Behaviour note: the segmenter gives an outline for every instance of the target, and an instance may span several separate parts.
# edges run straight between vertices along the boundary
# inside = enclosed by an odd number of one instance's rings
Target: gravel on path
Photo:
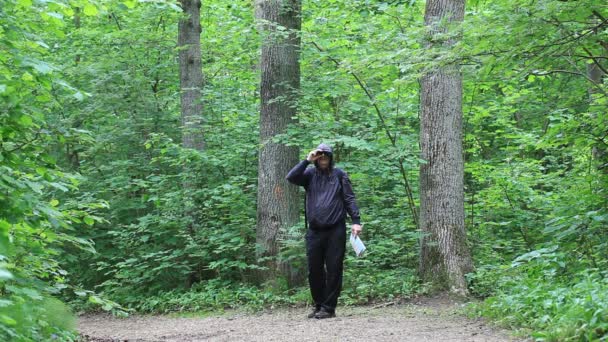
[[[194,341],[397,341],[484,341],[492,342],[517,341],[509,332],[489,326],[482,321],[468,319],[457,312],[459,305],[441,300],[376,307],[369,306],[347,307],[338,308],[336,318],[320,320],[305,318],[310,309],[302,308],[285,308],[253,314],[235,311],[227,312],[220,316],[210,317],[134,316],[126,318],[116,318],[106,315],[87,315],[79,318],[79,330],[86,341],[104,342],[113,341],[179,342]]]

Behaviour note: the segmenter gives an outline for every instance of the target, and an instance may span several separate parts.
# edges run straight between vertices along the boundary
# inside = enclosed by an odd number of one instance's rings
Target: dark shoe
[[[335,317],[335,312],[330,312],[322,308],[322,309],[317,312],[314,316],[317,319],[322,319],[331,318]]]
[[[312,312],[307,315],[307,318],[312,319],[310,318],[315,318],[316,314],[321,310],[317,308],[314,308]]]

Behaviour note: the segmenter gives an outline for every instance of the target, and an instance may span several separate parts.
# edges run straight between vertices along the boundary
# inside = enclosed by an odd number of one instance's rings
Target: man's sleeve
[[[359,209],[356,203],[355,195],[353,191],[351,183],[347,173],[343,171],[342,184],[344,198],[346,209],[351,218],[353,224],[360,224],[360,214]]]
[[[290,170],[286,177],[286,180],[293,184],[303,186],[308,186],[308,178],[305,172],[307,167],[311,163],[307,160],[303,160]]]

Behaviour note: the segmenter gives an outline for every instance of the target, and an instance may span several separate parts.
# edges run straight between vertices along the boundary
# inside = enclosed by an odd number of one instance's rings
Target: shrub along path
[[[253,314],[249,313],[229,311],[220,316],[206,317],[143,316],[134,316],[124,319],[115,318],[104,315],[82,316],[79,321],[79,329],[86,341],[268,341],[513,341],[517,340],[506,331],[491,327],[480,320],[470,320],[458,313],[460,305],[444,298],[416,300],[407,304],[381,306],[339,307],[336,318],[321,320],[309,319],[305,317],[309,310],[302,308],[280,309]]]

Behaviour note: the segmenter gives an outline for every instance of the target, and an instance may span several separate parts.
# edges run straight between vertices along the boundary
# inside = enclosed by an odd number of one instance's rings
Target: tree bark
[[[184,13],[183,17],[179,20],[178,31],[179,64],[182,136],[182,143],[183,147],[190,148],[200,151],[204,150],[204,137],[202,127],[202,115],[203,107],[201,98],[203,83],[200,37],[201,32],[200,17],[200,10],[201,4],[200,0],[180,0],[180,4]]]
[[[587,78],[593,83],[589,88],[589,100],[591,104],[594,100],[594,96],[602,90],[601,86],[606,75],[605,71],[606,67],[605,63],[602,63],[603,59],[594,59],[593,63],[587,64]],[[606,158],[608,154],[608,150],[606,145],[600,141],[596,141],[592,147],[592,155],[595,160],[599,161],[599,167],[603,172],[608,173],[608,165]],[[606,57],[608,50],[608,42],[600,41],[601,50],[600,54],[602,57]],[[597,22],[604,19],[596,15],[591,18]],[[588,49],[584,50],[591,56],[592,52]],[[594,31],[594,35],[597,35],[597,31]],[[594,119],[597,115],[593,114]]]
[[[182,147],[202,151],[204,147],[204,138],[202,126],[202,93],[203,81],[200,39],[201,30],[200,19],[200,10],[201,4],[200,0],[179,0],[180,5],[184,13],[178,24],[178,40],[181,112],[182,136]],[[187,232],[193,243],[196,239],[194,200],[193,195],[195,188],[194,176],[196,172],[188,165],[184,165],[183,189],[184,197],[184,215]],[[199,279],[199,265],[194,265],[186,280],[186,286],[189,287]]]
[[[76,143],[68,142],[66,145],[66,154],[71,166],[73,170],[80,170],[80,166],[79,149]],[[81,17],[80,15],[81,11],[80,7],[74,7],[74,18],[73,22],[75,31],[78,32],[81,27]],[[82,119],[78,115],[72,124],[72,128],[79,128],[82,124]],[[81,60],[81,55],[77,53],[74,59],[75,65],[79,64]]]
[[[260,64],[261,72],[260,94],[261,100],[260,123],[260,149],[259,154],[256,241],[259,247],[258,257],[269,257],[268,265],[269,271],[260,273],[261,281],[274,279],[277,273],[285,275],[291,285],[303,279],[289,265],[277,263],[275,259],[279,252],[279,239],[285,229],[296,224],[299,216],[299,201],[303,198],[298,193],[297,187],[288,185],[285,177],[288,172],[298,161],[299,148],[271,142],[276,135],[286,132],[287,126],[294,121],[300,84],[300,59],[301,0],[255,0],[255,13],[263,39]]]
[[[466,234],[464,224],[464,165],[462,143],[462,77],[458,66],[454,64],[435,67],[423,75],[420,81],[421,87],[421,123],[420,134],[421,156],[427,163],[420,166],[420,224],[422,232],[421,244],[420,273],[424,280],[433,282],[454,292],[467,295],[465,274],[472,270],[472,262],[466,242]],[[462,22],[464,15],[464,0],[427,0],[424,20],[430,35],[426,48],[447,51],[459,39],[457,34],[443,38],[446,33],[452,33],[458,23]]]

